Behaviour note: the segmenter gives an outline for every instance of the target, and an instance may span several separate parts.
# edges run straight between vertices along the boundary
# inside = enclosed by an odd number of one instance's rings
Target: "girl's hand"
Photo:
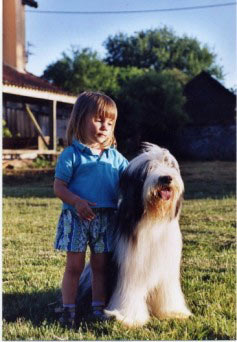
[[[81,219],[90,221],[95,218],[95,215],[90,206],[95,206],[96,204],[80,198],[77,198],[75,203],[74,206],[78,214]]]
[[[62,201],[71,205],[74,206],[78,214],[81,219],[85,219],[90,221],[95,218],[95,215],[90,207],[91,206],[95,206],[96,204],[80,198],[80,197],[68,190],[67,185],[68,187],[67,183],[61,180],[56,178],[54,182],[54,191],[56,196],[59,197]]]

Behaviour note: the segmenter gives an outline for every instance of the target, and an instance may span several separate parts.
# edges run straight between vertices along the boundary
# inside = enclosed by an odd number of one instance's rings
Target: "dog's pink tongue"
[[[161,190],[161,196],[163,200],[169,200],[171,196],[171,192],[168,190]]]

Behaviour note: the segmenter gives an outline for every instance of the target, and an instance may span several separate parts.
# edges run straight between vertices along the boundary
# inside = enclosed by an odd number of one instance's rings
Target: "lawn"
[[[54,309],[60,293],[60,283],[64,269],[65,255],[54,251],[53,244],[56,223],[60,212],[61,202],[53,196],[53,171],[36,171],[14,172],[3,175],[3,204],[3,340],[169,340],[235,340],[235,302],[235,255],[235,162],[184,162],[180,165],[186,188],[185,199],[180,222],[184,242],[182,268],[182,286],[189,306],[194,316],[187,320],[160,320],[153,318],[145,327],[129,329],[116,322],[82,324],[76,332],[59,327]]]

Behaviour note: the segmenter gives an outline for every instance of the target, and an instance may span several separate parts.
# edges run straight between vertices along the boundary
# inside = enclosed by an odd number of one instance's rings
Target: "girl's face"
[[[114,120],[113,120],[109,118],[97,116],[89,116],[86,122],[85,128],[86,130],[86,144],[89,146],[96,148],[101,146],[107,139],[109,137],[113,134],[114,126]]]

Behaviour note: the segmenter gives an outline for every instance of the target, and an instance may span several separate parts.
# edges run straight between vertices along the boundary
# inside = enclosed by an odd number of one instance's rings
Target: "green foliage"
[[[12,134],[6,124],[6,121],[4,120],[2,120],[2,127],[3,137],[11,138],[12,136]]]
[[[69,54],[63,53],[62,58],[55,62],[50,64],[45,70],[42,77],[48,81],[61,88],[74,94],[78,94],[83,91],[87,90],[98,91],[102,91],[112,96],[116,96],[120,89],[127,81],[136,76],[144,73],[144,71],[135,67],[120,68],[106,65],[102,60],[100,60],[96,52],[92,52],[90,49],[86,48],[82,50],[74,48],[72,48]]]
[[[117,136],[119,145],[124,151],[124,145],[127,145],[127,140],[133,140],[135,143],[130,150],[136,150],[141,141],[148,141],[161,144],[166,144],[172,134],[174,134],[186,123],[188,119],[183,109],[185,101],[182,90],[181,82],[171,73],[158,73],[154,71],[149,71],[132,78],[125,83],[119,94],[117,100],[119,111],[119,117],[117,131]],[[125,147],[129,150],[129,145]]]
[[[181,169],[186,187],[186,194],[181,217],[181,227],[184,243],[181,274],[183,290],[189,306],[194,316],[186,320],[160,320],[153,318],[145,327],[129,329],[116,322],[83,324],[76,331],[60,328],[54,309],[59,298],[60,286],[65,264],[65,254],[54,252],[53,247],[56,225],[61,208],[61,202],[53,196],[53,175],[37,173],[37,177],[26,175],[17,179],[17,175],[9,176],[7,183],[4,175],[3,202],[3,269],[2,280],[3,302],[3,340],[13,341],[18,340],[115,340],[236,340],[235,317],[235,260],[236,256],[235,241],[235,163],[219,162],[211,162],[199,163],[181,163]]]
[[[175,81],[179,82],[182,87],[187,83],[189,79],[187,75],[183,72],[176,68],[172,68],[174,69],[166,69],[161,72],[162,75],[167,75],[172,77],[176,80]]]
[[[51,156],[38,156],[32,163],[32,168],[50,168],[55,167],[56,162],[51,160],[50,157]]]
[[[221,67],[216,65],[216,56],[206,45],[202,45],[197,39],[186,36],[179,37],[170,29],[166,27],[159,29],[141,31],[131,36],[121,33],[109,37],[104,44],[107,50],[107,56],[104,61],[99,58],[97,53],[89,49],[72,48],[69,54],[63,53],[62,58],[48,66],[42,77],[67,91],[76,94],[86,90],[102,91],[115,99],[119,110],[119,119],[116,131],[118,143],[123,152],[132,152],[137,148],[141,140],[146,140],[167,146],[172,149],[172,136],[189,121],[183,107],[185,100],[183,93],[183,87],[190,79],[205,70],[219,79],[223,77]],[[134,140],[135,144],[129,141]]]
[[[160,72],[164,70],[176,68],[184,73],[190,78],[195,76],[202,71],[205,70],[220,79],[223,78],[222,68],[215,64],[216,56],[205,44],[204,46],[195,38],[191,38],[185,35],[181,37],[177,36],[174,31],[166,27],[160,29],[156,29],[138,32],[131,36],[121,33],[108,37],[104,44],[107,50],[107,55],[105,61],[110,65],[122,67],[133,66],[140,68],[149,68]]]
[[[96,91],[97,90],[103,91],[109,93],[113,92],[117,85],[116,80],[118,70],[111,66],[106,65],[103,61],[100,60],[96,52],[94,52],[87,48],[80,50],[81,49],[72,48],[69,54],[63,53],[62,58],[48,66],[44,72],[42,77],[65,90],[74,94],[78,94],[83,91],[88,90]]]

